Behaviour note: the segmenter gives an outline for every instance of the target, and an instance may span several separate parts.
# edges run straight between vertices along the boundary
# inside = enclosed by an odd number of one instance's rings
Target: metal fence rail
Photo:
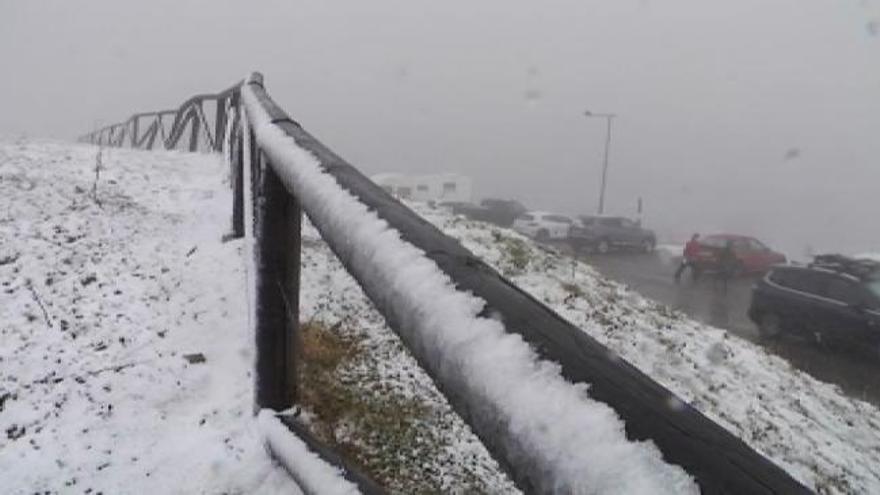
[[[653,440],[667,462],[680,466],[695,479],[703,493],[810,493],[787,473],[630,364],[509,281],[452,239],[414,213],[313,137],[271,100],[258,73],[243,82],[276,127],[313,155],[337,183],[389,224],[404,240],[419,249],[453,280],[458,289],[471,292],[488,303],[485,312],[500,314],[508,331],[521,335],[542,358],[559,364],[564,378],[573,383],[588,383],[590,397],[611,407],[624,422],[629,440]],[[309,211],[314,205],[302,204],[279,178],[285,164],[272,163],[256,141],[248,114],[242,110],[240,88],[236,86],[219,94],[194,97],[180,107],[165,146],[175,145],[188,122],[193,136],[198,133],[198,122],[205,123],[194,106],[210,98],[225,103],[226,140],[217,123],[212,134],[214,149],[225,151],[231,162],[233,182],[233,234],[241,237],[245,231],[245,200],[253,206],[252,230],[256,239],[257,292],[256,325],[257,360],[256,407],[283,410],[294,404],[296,398],[295,347],[298,324],[300,232],[302,210]],[[532,494],[552,485],[522,464],[495,436],[497,425],[489,424],[452,384],[443,383],[437,371],[415,354],[455,409],[464,418],[521,489]],[[90,134],[86,140],[98,144],[125,145],[124,126],[134,127],[128,145],[139,147],[150,142],[149,134],[137,135],[136,116],[124,123]],[[396,332],[400,327],[390,303],[371,290],[366,280],[357,280]],[[350,272],[353,260],[329,241],[327,242]],[[161,112],[140,115],[155,118],[151,127],[161,127]],[[245,183],[246,168],[251,182]]]

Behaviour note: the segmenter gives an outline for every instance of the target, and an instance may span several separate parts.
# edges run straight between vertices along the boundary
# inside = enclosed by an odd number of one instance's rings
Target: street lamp
[[[612,119],[617,115],[609,113],[594,113],[588,110],[584,112],[585,116],[590,117],[605,118],[607,126],[606,129],[606,138],[605,142],[603,166],[598,211],[600,215],[604,213],[604,202],[606,186],[608,165],[609,150],[611,139]]]

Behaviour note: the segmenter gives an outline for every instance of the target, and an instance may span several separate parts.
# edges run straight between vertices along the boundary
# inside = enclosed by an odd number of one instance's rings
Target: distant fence
[[[213,151],[222,151],[224,145],[222,141],[227,124],[228,109],[236,107],[239,93],[237,85],[216,94],[202,94],[190,98],[177,109],[134,114],[123,122],[106,126],[80,137],[80,141],[99,145],[119,147],[125,146],[142,149],[173,149],[181,147],[189,151],[195,151],[205,147]]]
[[[203,95],[192,98],[175,111],[172,124],[161,143],[163,148],[174,148],[189,125],[189,149],[197,149],[199,129],[207,129],[202,103],[210,101],[215,105],[214,122],[203,141],[214,150],[225,152],[232,166],[233,187],[232,234],[243,237],[248,219],[256,241],[256,406],[281,411],[294,405],[297,393],[294,360],[299,318],[299,282],[302,210],[306,211],[330,247],[397,333],[406,330],[396,300],[364,274],[377,268],[358,255],[357,250],[325,234],[333,230],[334,216],[305,194],[297,195],[291,177],[304,173],[291,164],[272,159],[255,135],[254,126],[269,125],[295,141],[295,146],[308,153],[333,180],[397,232],[404,241],[424,252],[461,291],[468,291],[486,302],[484,313],[500,317],[507,331],[521,336],[544,359],[561,365],[561,374],[568,382],[589,384],[589,397],[609,405],[625,423],[627,439],[652,441],[659,448],[665,461],[681,467],[695,479],[703,493],[809,493],[808,489],[744,443],[530,295],[512,284],[456,241],[422,219],[309,134],[268,96],[260,74],[252,74],[245,82],[215,95]],[[458,385],[444,381],[441,371],[423,349],[410,349],[456,410],[471,427],[520,488],[529,493],[552,491],[553,482],[498,437],[498,427],[481,415],[481,405],[458,389]],[[128,121],[85,135],[82,140],[96,144],[153,149],[166,111],[134,115]],[[144,134],[139,134],[140,118],[151,122]],[[255,109],[267,116],[268,122],[254,118]],[[247,96],[250,108],[242,102],[243,96]],[[246,220],[245,210],[254,211]]]

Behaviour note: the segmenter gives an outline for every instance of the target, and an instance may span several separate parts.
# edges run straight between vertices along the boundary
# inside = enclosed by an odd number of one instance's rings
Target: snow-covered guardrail
[[[203,142],[207,148],[218,152],[222,150],[222,136],[227,124],[228,109],[237,105],[239,85],[237,84],[216,94],[204,94],[193,96],[182,104],[177,109],[138,113],[131,116],[124,122],[108,125],[80,137],[79,141],[93,144],[119,147],[128,145],[133,148],[150,149],[157,147],[164,149],[174,149],[180,144],[186,130],[190,130],[186,148],[190,151],[196,151]],[[209,123],[208,114],[212,117]]]
[[[335,253],[462,416],[526,492],[683,492],[692,478],[703,492],[748,493],[796,493],[809,491],[767,459],[529,295],[514,286],[471,253],[403,205],[304,130],[269,98],[259,74],[253,74],[244,84],[241,98],[251,141],[250,163],[263,216],[257,215],[257,231],[270,236],[284,248],[273,255],[292,274],[290,249],[297,243],[285,229],[299,214],[300,205]],[[279,271],[263,267],[260,272],[273,278]],[[296,299],[290,294],[275,298],[282,304]],[[272,285],[277,288],[291,281],[289,277]],[[270,223],[283,231],[267,232]],[[272,246],[259,248],[272,253]]]
[[[304,493],[319,495],[381,495],[385,490],[351,466],[342,458],[315,439],[307,429],[290,417],[267,410],[263,410],[258,413],[258,425],[269,449],[296,481]]]
[[[532,493],[809,493],[808,489],[749,446],[510,282],[454,240],[414,213],[309,134],[268,96],[260,74],[252,74],[229,98],[224,140],[214,139],[231,161],[234,192],[233,233],[240,236],[249,222],[255,237],[256,391],[256,407],[282,411],[295,403],[295,334],[298,323],[300,220],[304,211],[339,259],[455,408],[523,490]]]

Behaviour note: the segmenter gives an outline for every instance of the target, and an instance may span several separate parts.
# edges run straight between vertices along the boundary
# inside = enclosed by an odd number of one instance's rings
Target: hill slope
[[[241,246],[219,242],[228,221],[229,201],[221,162],[213,156],[104,149],[96,196],[92,196],[97,148],[41,142],[0,144],[0,431],[0,483],[5,493],[63,492],[144,493],[254,493],[297,492],[296,487],[265,453],[251,415],[251,337],[248,333]]]

